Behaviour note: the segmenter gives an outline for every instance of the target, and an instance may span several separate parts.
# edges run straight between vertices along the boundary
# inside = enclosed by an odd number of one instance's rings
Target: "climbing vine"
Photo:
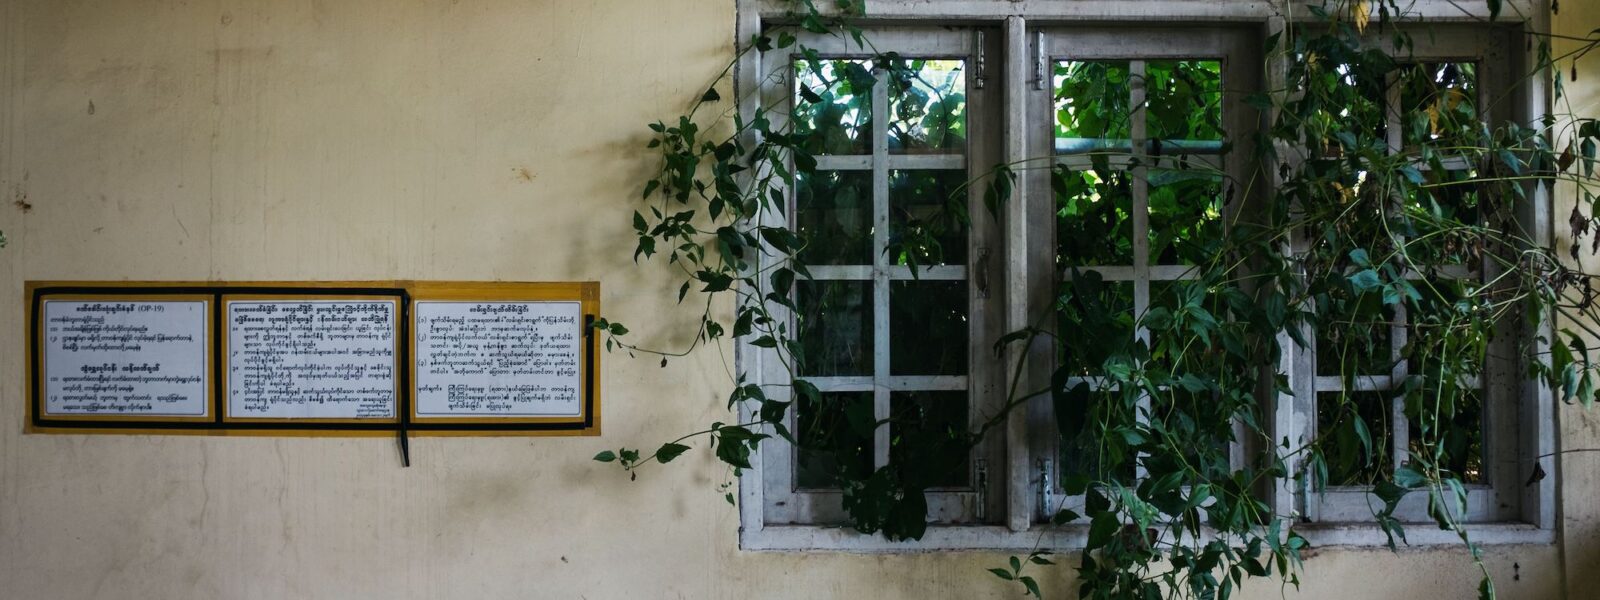
[[[735,381],[726,403],[731,418],[648,450],[624,448],[594,457],[630,470],[673,461],[702,439],[737,476],[763,443],[793,444],[800,453],[798,478],[839,488],[852,527],[893,540],[921,538],[928,524],[926,493],[966,469],[971,451],[1027,403],[1049,402],[1062,442],[1060,487],[1082,504],[1051,507],[1053,524],[1085,523],[1088,539],[1075,559],[1079,598],[1228,597],[1250,577],[1278,577],[1294,585],[1308,538],[1297,529],[1303,515],[1279,513],[1261,493],[1282,480],[1311,495],[1336,485],[1370,488],[1376,525],[1395,547],[1408,534],[1397,512],[1406,496],[1421,495],[1435,526],[1458,535],[1482,570],[1481,597],[1494,597],[1494,586],[1467,526],[1469,486],[1485,478],[1485,379],[1495,376],[1537,378],[1564,402],[1593,403],[1597,369],[1584,340],[1600,317],[1589,275],[1572,270],[1518,218],[1537,197],[1568,181],[1579,196],[1570,219],[1574,259],[1586,235],[1600,253],[1592,190],[1600,121],[1567,112],[1540,123],[1486,122],[1477,64],[1412,59],[1416,23],[1397,0],[1327,0],[1309,7],[1311,19],[1267,40],[1268,63],[1285,65],[1278,88],[1247,94],[1225,90],[1217,61],[1063,62],[1052,65],[1058,155],[994,166],[971,179],[930,172],[901,173],[890,185],[910,203],[895,211],[882,248],[860,221],[872,182],[817,168],[820,154],[863,154],[874,126],[888,132],[891,148],[911,151],[965,147],[965,101],[959,68],[878,50],[859,26],[864,3],[841,0],[828,11],[798,0],[791,30],[775,29],[748,41],[684,116],[651,124],[648,148],[661,158],[632,216],[636,262],[661,261],[682,272],[675,300],[704,306],[692,344],[676,350],[641,347],[616,321],[596,321],[608,350],[669,360],[731,338],[767,351],[789,376],[787,381]],[[877,252],[912,272],[966,261],[966,236],[976,210],[1001,219],[1017,176],[1048,170],[1058,241],[1054,266],[1065,273],[1045,321],[989,339],[996,357],[1014,357],[999,410],[968,421],[915,405],[880,420],[862,397],[823,393],[806,377],[845,373],[860,350],[829,337],[849,316],[849,290],[817,283],[808,265],[870,262]],[[1267,398],[1294,397],[1282,359],[1290,351],[1315,352],[1317,377],[1340,384],[1313,388],[1317,425],[1302,439],[1274,438]],[[746,112],[727,108],[732,70],[750,52],[794,56],[766,76],[788,82],[796,97]],[[1129,286],[1102,276],[1105,266],[1127,264],[1138,250],[1152,263],[1185,266],[1183,278],[1151,283],[1140,304]],[[909,294],[899,310],[936,338],[967,327],[935,294]],[[1562,67],[1600,45],[1600,30],[1563,55],[1552,55],[1549,32],[1527,32],[1540,60],[1521,86],[1553,72],[1560,107]],[[1040,569],[1057,563],[1043,547],[990,571],[1037,597]],[[1229,138],[1220,107],[1225,97],[1256,112],[1267,126],[1251,139]],[[850,40],[864,59],[828,57],[800,42],[800,32]],[[913,341],[894,350],[933,370],[968,360]],[[896,432],[887,465],[859,459],[882,427]],[[1144,149],[1131,146],[1134,84],[1144,90]],[[1049,385],[1027,390],[1024,372],[1048,359]],[[1148,231],[1134,230],[1134,189],[1148,205]],[[1209,154],[1247,162],[1242,176],[1203,158]],[[887,85],[889,115],[873,113],[872,92]],[[1540,337],[1557,314],[1566,317],[1552,339]],[[791,199],[816,215],[786,215]],[[973,187],[982,189],[983,206],[967,205]],[[734,312],[725,315],[716,299],[732,296]]]

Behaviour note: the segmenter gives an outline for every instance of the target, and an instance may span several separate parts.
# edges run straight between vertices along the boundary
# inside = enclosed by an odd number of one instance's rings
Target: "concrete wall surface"
[[[428,598],[999,598],[1018,593],[983,571],[1004,563],[1004,553],[953,553],[881,556],[742,552],[737,546],[738,515],[716,488],[732,478],[700,448],[669,468],[648,470],[635,481],[588,459],[602,449],[651,445],[723,417],[733,353],[702,352],[661,369],[655,361],[607,357],[603,438],[422,438],[411,441],[412,468],[399,468],[394,441],[380,439],[23,435],[24,280],[600,280],[607,314],[627,323],[640,338],[668,344],[694,329],[696,312],[676,306],[673,271],[633,266],[628,214],[654,161],[642,151],[646,123],[679,112],[733,56],[734,0],[0,0],[0,228],[11,242],[0,254],[0,466],[0,598],[367,598],[393,600]],[[1486,552],[1504,598],[1600,597],[1588,576],[1600,563],[1600,453],[1563,456],[1560,544],[1493,547]],[[1246,586],[1248,598],[1473,598],[1478,572],[1462,549],[1429,550],[1317,550],[1307,563],[1300,592],[1264,580]],[[1562,408],[1562,446],[1600,448],[1600,413]],[[1600,2],[1567,0],[1558,30],[1580,36],[1600,25]],[[1592,57],[1568,92],[1591,113],[1600,112],[1600,57]],[[1058,594],[1073,593],[1068,567],[1048,586]]]

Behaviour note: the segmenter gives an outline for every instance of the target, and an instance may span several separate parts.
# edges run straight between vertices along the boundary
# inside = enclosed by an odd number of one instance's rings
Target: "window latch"
[[[974,89],[984,89],[986,81],[986,53],[985,34],[983,30],[979,30],[975,32],[975,47],[974,51],[975,59],[974,78],[973,85]]]
[[[1035,90],[1045,90],[1047,85],[1046,76],[1046,54],[1044,46],[1044,36],[1042,31],[1036,31],[1034,48],[1035,54],[1034,75],[1033,82]]]
[[[1049,503],[1051,488],[1051,461],[1047,459],[1038,459],[1039,478],[1037,503],[1040,519],[1047,522],[1051,520],[1053,516],[1050,509]]]
[[[974,513],[977,520],[982,521],[986,519],[987,505],[988,471],[985,459],[980,458],[975,460],[976,500],[976,504],[974,508]]]

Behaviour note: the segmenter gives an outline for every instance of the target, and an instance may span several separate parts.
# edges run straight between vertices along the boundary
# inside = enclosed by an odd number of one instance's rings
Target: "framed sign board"
[[[598,283],[414,282],[31,282],[27,283],[27,430],[34,433],[157,433],[227,435],[417,435],[599,435],[598,338],[589,329],[599,310]]]

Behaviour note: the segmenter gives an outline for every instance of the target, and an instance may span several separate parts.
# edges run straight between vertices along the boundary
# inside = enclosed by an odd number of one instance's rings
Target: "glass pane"
[[[1485,375],[1482,360],[1488,351],[1489,337],[1475,329],[1475,322],[1491,311],[1487,298],[1477,295],[1482,284],[1474,280],[1426,279],[1413,282],[1419,296],[1411,302],[1418,307],[1408,328],[1407,360],[1409,372],[1420,385],[1410,389],[1406,399],[1411,432],[1410,447],[1415,459],[1432,461],[1468,483],[1484,481],[1485,467],[1483,461],[1484,417],[1481,390],[1463,385],[1464,380]],[[1437,447],[1438,455],[1428,456],[1422,446],[1424,441]],[[1439,427],[1424,427],[1423,421],[1438,421]]]
[[[814,402],[800,394],[796,402],[796,434],[798,443],[796,478],[796,488],[837,488],[840,475],[858,480],[867,477],[874,471],[872,454],[875,424],[872,392],[830,392],[820,394],[820,402]]]
[[[1094,389],[1089,383],[1081,383],[1070,387],[1054,399],[1054,405],[1060,439],[1060,488],[1069,493],[1075,492],[1086,483],[1115,481],[1131,486],[1136,478],[1136,451],[1128,446],[1123,436],[1109,432],[1121,427],[1130,427],[1137,423],[1135,396],[1113,389]]]
[[[1409,427],[1409,448],[1413,460],[1434,463],[1453,474],[1464,483],[1479,483],[1485,480],[1485,466],[1483,461],[1484,417],[1481,391],[1446,385],[1443,389],[1432,386],[1425,386],[1407,397],[1407,411]],[[1434,446],[1438,454],[1430,456],[1423,444]],[[1436,422],[1438,427],[1424,427],[1424,421]],[[1428,419],[1420,418],[1428,414]]]
[[[1224,403],[1218,401],[1213,391],[1194,392],[1176,388],[1172,388],[1151,395],[1148,425],[1154,434],[1173,446],[1187,449],[1181,454],[1161,453],[1148,455],[1143,459],[1147,472],[1154,474],[1178,471],[1203,474],[1208,476],[1226,478],[1230,470],[1229,447],[1233,441],[1232,417]]]
[[[1481,359],[1486,356],[1489,337],[1480,330],[1484,316],[1492,313],[1493,309],[1481,283],[1475,280],[1430,278],[1410,282],[1418,294],[1410,303],[1419,309],[1411,312],[1412,317],[1408,323],[1408,342],[1406,350],[1410,373],[1436,380],[1452,374],[1456,377],[1482,374]]]
[[[1152,264],[1204,264],[1215,254],[1224,238],[1223,205],[1223,174],[1209,167],[1196,165],[1186,169],[1155,168],[1148,171],[1149,195],[1149,259]]]
[[[1297,56],[1290,74],[1290,88],[1305,88],[1307,97],[1327,99],[1312,106],[1304,118],[1318,127],[1333,127],[1334,123],[1351,124],[1349,128],[1356,137],[1359,146],[1379,151],[1387,147],[1387,118],[1385,109],[1390,69],[1378,61],[1360,62],[1353,66],[1349,64],[1331,64],[1324,60],[1308,60],[1304,54]],[[1323,147],[1315,150],[1316,158],[1341,158],[1343,148],[1338,140],[1326,139]]]
[[[1055,150],[1057,154],[1074,154],[1115,152],[1125,154],[1131,152],[1130,100],[1131,96],[1129,63],[1125,61],[1058,61],[1054,65]]]
[[[962,265],[967,263],[967,205],[966,170],[900,170],[890,172],[889,189],[890,213],[889,260],[892,264],[924,266],[933,265]]]
[[[1129,362],[1134,358],[1134,291],[1132,282],[1104,282],[1098,272],[1084,270],[1071,279],[1060,282],[1054,311],[1056,316],[1057,354],[1060,364],[1071,376],[1082,377],[1103,375],[1107,361],[1114,357]]]
[[[1127,172],[1101,168],[1079,171],[1059,166],[1052,172],[1052,186],[1055,198],[1057,251],[1057,267],[1131,265],[1133,261],[1132,201],[1131,178]]]
[[[803,356],[798,358],[801,374],[811,376],[834,376],[871,375],[873,370],[873,316],[871,283],[863,281],[797,281],[796,286],[796,325]]]
[[[891,423],[890,462],[906,469],[908,478],[931,487],[967,487],[969,479],[968,403],[966,391],[911,391],[891,393]]]
[[[1477,270],[1482,265],[1484,238],[1480,228],[1484,223],[1479,185],[1475,181],[1477,173],[1474,169],[1453,170],[1431,169],[1423,172],[1426,187],[1408,189],[1404,199],[1404,224],[1408,252],[1419,262],[1427,264],[1458,264]]]
[[[889,62],[889,94],[888,149],[891,154],[960,154],[965,152],[967,132],[966,127],[967,106],[964,61],[958,60],[898,59]]]
[[[1219,61],[1185,60],[1181,61],[1150,61],[1145,64],[1147,106],[1146,131],[1149,138],[1161,142],[1159,155],[1182,154],[1188,152],[1215,154],[1220,153],[1222,141],[1225,137],[1223,126],[1221,65]],[[1189,144],[1184,142],[1211,142]]]
[[[795,60],[796,97],[792,119],[794,134],[804,140],[800,147],[813,154],[871,154],[871,90],[876,82],[868,61],[835,59],[814,61]]]
[[[1219,344],[1227,343],[1228,339],[1243,339],[1241,323],[1230,322],[1229,310],[1222,297],[1197,281],[1167,281],[1157,280],[1149,283],[1150,310],[1164,309],[1167,315],[1182,319],[1167,319],[1169,329],[1150,332],[1150,368],[1176,374],[1191,372],[1205,379],[1215,379],[1236,373],[1229,368],[1251,368],[1244,365],[1231,365],[1227,363],[1228,354],[1210,351],[1185,323],[1212,321],[1217,322],[1223,331],[1208,338]],[[1155,321],[1148,312],[1141,324],[1147,327]],[[1228,338],[1220,333],[1233,333],[1235,337]],[[1240,297],[1234,300],[1249,303],[1248,299]],[[1237,351],[1244,352],[1241,346]]]
[[[872,265],[872,177],[870,171],[818,171],[813,174],[797,173],[795,227],[806,246],[797,254],[800,262],[811,265]]]
[[[1317,394],[1318,428],[1319,447],[1327,469],[1326,486],[1366,486],[1374,484],[1392,472],[1393,462],[1390,456],[1392,445],[1392,403],[1389,392],[1325,392]]]
[[[967,373],[969,328],[967,281],[891,281],[890,327],[891,375],[963,375]]]
[[[1478,133],[1481,128],[1477,108],[1477,87],[1476,64],[1445,62],[1412,65],[1402,68],[1400,75],[1401,94],[1401,121],[1404,145],[1409,149],[1424,144],[1430,145],[1445,154],[1457,154],[1478,145]]]
[[[1186,61],[1150,61],[1145,64],[1147,94],[1146,133],[1150,140],[1146,151],[1159,159],[1148,172],[1150,263],[1155,264],[1199,264],[1205,262],[1211,250],[1222,239],[1223,174],[1219,169],[1224,137],[1222,103],[1221,63],[1217,61],[1190,60]],[[1180,157],[1191,154],[1211,155],[1214,166]]]
[[[1391,374],[1394,363],[1391,347],[1391,328],[1394,318],[1390,307],[1383,305],[1381,294],[1373,291],[1353,297],[1338,295],[1326,295],[1317,298],[1319,323],[1316,328],[1317,374],[1323,376],[1353,375],[1384,376]]]

